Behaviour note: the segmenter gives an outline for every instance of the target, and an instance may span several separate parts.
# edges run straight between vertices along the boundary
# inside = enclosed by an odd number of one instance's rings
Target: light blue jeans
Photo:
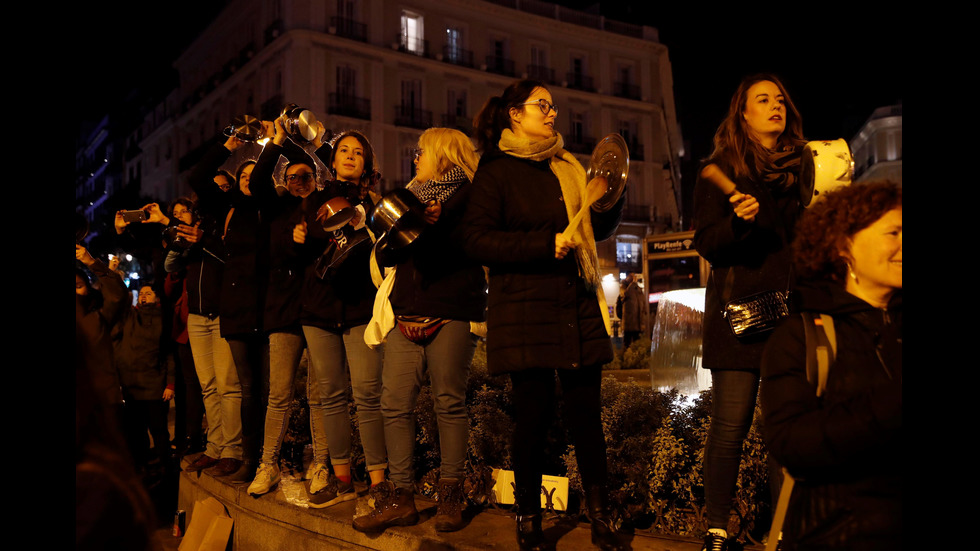
[[[341,334],[304,324],[303,329],[311,356],[312,375],[315,376],[320,398],[317,402],[310,401],[311,428],[313,433],[315,462],[327,461],[321,441],[326,440],[331,464],[337,465],[350,463],[351,447],[351,427],[347,396],[348,382],[348,366],[359,429],[368,471],[387,468],[385,448],[384,424],[381,412],[381,385],[382,355],[380,351],[369,348],[364,341],[365,324],[348,329]]]
[[[229,345],[220,335],[220,324],[218,316],[212,319],[196,314],[190,314],[188,318],[187,331],[197,374],[200,382],[208,426],[206,454],[210,457],[218,459],[229,458],[242,460],[242,432],[241,415],[242,391]]]
[[[262,460],[262,464],[274,464],[278,461],[282,443],[287,426],[286,417],[294,392],[294,384],[296,373],[305,344],[304,337],[300,328],[273,332],[269,334],[270,371],[268,405],[265,415]]]
[[[434,406],[438,425],[441,457],[441,478],[463,478],[468,442],[468,420],[465,402],[468,371],[475,349],[477,336],[471,334],[469,321],[451,321],[442,327],[433,339],[423,346],[410,341],[396,328],[389,333],[385,346],[382,396],[381,403],[385,424],[385,438],[388,445],[390,478],[397,488],[411,489],[414,483],[414,450],[416,438],[416,422],[414,411],[420,389],[427,376],[431,383]]]

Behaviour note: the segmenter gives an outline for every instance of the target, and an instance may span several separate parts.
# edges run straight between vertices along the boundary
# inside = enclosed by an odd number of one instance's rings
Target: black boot
[[[590,487],[587,493],[588,508],[591,526],[592,543],[604,551],[627,551],[631,548],[619,539],[614,527],[614,523],[606,501],[606,489],[602,486]]]
[[[542,516],[540,512],[530,515],[517,514],[517,539],[520,551],[547,551],[550,549],[542,531]]]

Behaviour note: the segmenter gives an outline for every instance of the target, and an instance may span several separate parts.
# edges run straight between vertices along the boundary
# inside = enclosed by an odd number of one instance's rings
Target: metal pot
[[[329,233],[342,227],[350,221],[355,214],[355,210],[347,199],[341,196],[337,196],[332,198],[324,203],[319,209],[317,213],[316,219],[322,226],[325,231]]]
[[[290,103],[283,108],[281,115],[281,121],[286,132],[293,140],[299,143],[312,141],[316,137],[317,131],[317,120],[315,114],[309,110]]]
[[[424,214],[425,206],[410,190],[399,188],[386,193],[372,209],[368,218],[369,225],[375,234],[383,234],[383,247],[395,250],[410,245],[420,236],[426,225]]]

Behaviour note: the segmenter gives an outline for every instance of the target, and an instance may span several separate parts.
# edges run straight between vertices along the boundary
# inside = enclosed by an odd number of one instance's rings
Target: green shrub
[[[610,502],[622,523],[663,533],[682,535],[698,535],[706,529],[704,518],[703,457],[710,421],[711,391],[702,392],[691,404],[675,390],[661,392],[632,382],[618,382],[612,377],[604,377],[601,388],[602,422],[607,448]],[[470,426],[465,487],[470,500],[479,504],[486,504],[492,485],[491,472],[493,468],[512,468],[510,444],[513,430],[510,379],[506,376],[492,377],[487,370],[485,348],[482,340],[477,348],[469,374],[467,401]],[[757,532],[769,513],[767,454],[762,441],[759,423],[761,416],[757,408],[755,422],[744,445],[730,532],[740,534],[750,531]],[[417,419],[416,473],[420,492],[431,496],[435,492],[439,468],[438,429],[429,388],[425,387],[420,394],[416,411]],[[547,473],[567,476],[570,480],[570,506],[582,501],[583,491],[573,447],[568,442],[557,411],[554,424],[543,444]],[[647,366],[650,345],[647,340],[636,343],[621,354],[623,364]]]

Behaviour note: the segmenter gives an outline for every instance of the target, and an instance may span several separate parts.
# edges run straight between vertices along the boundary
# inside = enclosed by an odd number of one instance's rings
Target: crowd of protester
[[[625,549],[610,517],[599,389],[602,365],[612,360],[609,311],[601,291],[595,242],[615,233],[626,196],[605,213],[594,212],[567,238],[562,232],[588,195],[585,171],[554,130],[558,109],[546,85],[525,79],[487,101],[474,123],[477,145],[457,129],[433,128],[422,133],[415,158],[416,176],[406,187],[422,204],[424,228],[416,241],[401,245],[368,222],[380,197],[378,162],[367,136],[346,130],[328,140],[319,122],[313,139],[294,139],[282,119],[264,121],[262,153],[229,167],[247,141],[233,134],[217,141],[188,174],[193,196],[115,214],[114,225],[120,247],[126,247],[134,224],[158,224],[154,281],[140,281],[135,306],[117,265],[102,263],[76,242],[76,321],[77,393],[91,393],[76,409],[77,419],[97,403],[99,415],[77,423],[77,450],[107,449],[106,439],[87,438],[94,419],[119,432],[138,476],[146,478],[182,457],[181,469],[244,484],[253,497],[273,491],[282,479],[282,451],[300,358],[309,351],[308,396],[313,453],[303,475],[310,507],[324,508],[355,498],[349,389],[353,396],[373,511],[354,519],[354,529],[371,533],[420,521],[414,500],[415,408],[421,385],[431,382],[441,458],[436,531],[463,529],[464,473],[469,425],[465,403],[467,373],[478,338],[486,336],[490,373],[511,377],[516,428],[513,436],[518,546],[530,550],[547,550],[539,498],[541,447],[560,396],[576,405],[561,410],[575,446],[595,543],[601,550]],[[901,495],[891,493],[898,478],[871,472],[901,430],[901,192],[889,190],[834,203],[838,214],[852,204],[873,204],[829,248],[826,266],[792,269],[792,245],[800,207],[798,154],[803,141],[799,115],[778,78],[762,76],[746,79],[735,95],[696,190],[697,250],[712,263],[705,313],[704,366],[713,372],[713,409],[704,466],[709,550],[735,549],[727,530],[741,449],[762,379],[776,486],[781,479],[775,459],[804,479],[787,527],[789,549],[868,539],[874,549],[880,531],[899,530]],[[841,307],[849,320],[824,401],[809,390],[799,326],[773,337],[779,347],[763,356],[770,332],[743,338],[733,334],[722,314],[726,302],[755,293],[790,290],[797,276],[830,277],[833,301],[808,300],[808,307],[830,313],[828,304],[858,302],[888,311],[885,323],[868,326],[861,309]],[[876,533],[828,527],[813,507],[849,508],[849,498],[877,511]],[[892,232],[897,221],[897,283],[869,263],[896,263],[877,241],[859,248],[861,233],[887,222]],[[622,308],[630,342],[649,327],[643,292],[631,277]],[[796,258],[803,263],[827,227],[811,221]],[[800,437],[802,423],[825,423],[825,439]],[[848,426],[856,402],[866,409],[863,432]],[[177,407],[173,440],[166,426],[170,401]],[[869,483],[835,479],[868,470]],[[852,364],[868,371],[856,382],[846,374]],[[884,376],[867,353],[876,345]],[[333,215],[339,197],[346,216],[338,223]],[[121,498],[143,512],[140,497]],[[871,490],[892,500],[867,501]],[[854,341],[863,330],[876,336]]]

